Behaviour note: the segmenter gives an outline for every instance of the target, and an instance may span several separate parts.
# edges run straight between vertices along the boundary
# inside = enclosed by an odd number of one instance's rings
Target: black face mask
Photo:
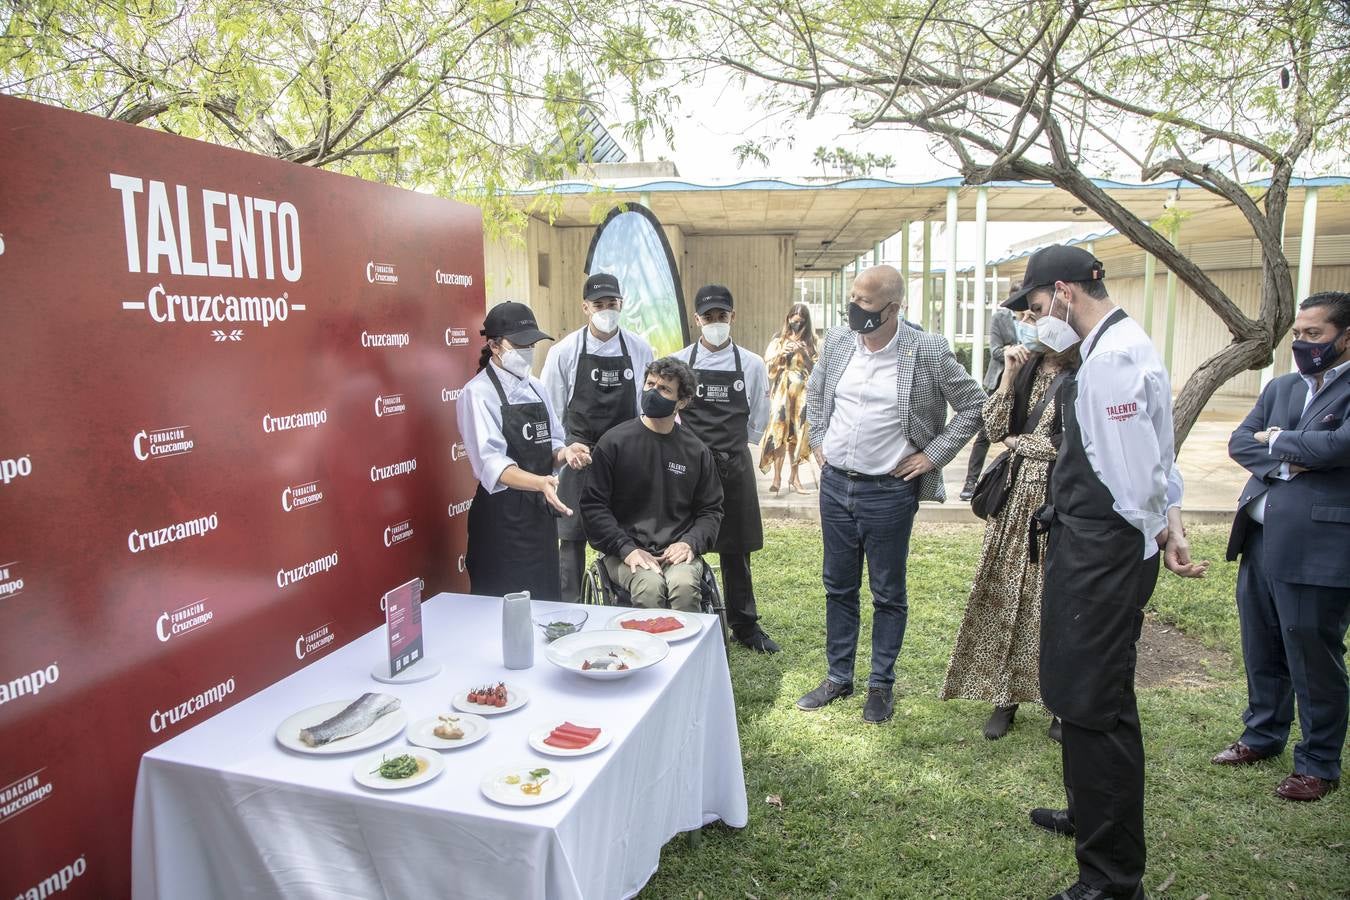
[[[1335,345],[1345,333],[1344,329],[1331,340],[1326,342],[1294,341],[1291,348],[1296,365],[1303,375],[1314,375],[1333,367],[1343,354],[1338,354],[1335,349]]]
[[[794,321],[789,323],[790,330],[794,333],[800,333],[804,328],[804,322],[799,320],[800,321]]]
[[[850,301],[848,307],[848,319],[849,327],[854,331],[861,334],[867,334],[875,331],[885,323],[884,311],[868,311],[855,302]]]
[[[653,419],[659,419],[668,417],[674,414],[678,404],[676,400],[672,400],[662,395],[658,389],[652,388],[644,391],[641,398],[641,408],[643,415]]]

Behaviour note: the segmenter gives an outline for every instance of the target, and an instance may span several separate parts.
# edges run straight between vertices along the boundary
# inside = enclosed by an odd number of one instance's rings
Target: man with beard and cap
[[[1211,760],[1217,765],[1246,765],[1281,754],[1288,739],[1296,702],[1302,737],[1294,751],[1293,772],[1274,789],[1279,797],[1293,801],[1319,801],[1338,786],[1347,729],[1346,635],[1350,620],[1350,423],[1350,292],[1321,292],[1304,299],[1294,322],[1292,351],[1298,372],[1275,378],[1265,387],[1254,409],[1230,437],[1229,455],[1252,474],[1240,498],[1226,558],[1241,558],[1236,592],[1249,699],[1241,737]]]
[[[1038,341],[1057,353],[1081,341],[1081,366],[1061,387],[1058,399],[1063,418],[1062,444],[1050,478],[1048,502],[1036,518],[1049,527],[1041,615],[1040,685],[1044,704],[1062,720],[1062,761],[1068,809],[1032,809],[1032,823],[1060,834],[1075,834],[1079,881],[1051,899],[1144,898],[1142,879],[1145,867],[1143,743],[1134,687],[1136,651],[1145,606],[1155,586],[1161,549],[1168,569],[1187,578],[1203,576],[1208,563],[1192,563],[1180,516],[1182,481],[1175,463],[1170,379],[1147,334],[1109,299],[1102,264],[1082,248],[1059,245],[1039,249],[1029,260],[1021,288],[1002,305],[1013,310],[1029,309],[1036,317]]]
[[[750,649],[771,654],[780,648],[760,627],[751,576],[750,553],[763,548],[763,532],[754,466],[748,444],[761,439],[769,414],[767,369],[760,356],[732,342],[730,333],[736,317],[731,292],[723,285],[702,286],[696,294],[695,309],[702,337],[674,355],[690,366],[697,377],[697,391],[680,415],[682,423],[712,451],[724,492],[722,521],[715,548],[719,556],[727,618],[733,639]]]
[[[618,325],[624,302],[617,277],[606,272],[589,275],[583,290],[582,309],[589,323],[551,346],[540,375],[553,409],[561,411],[566,443],[593,447],[608,430],[641,414],[638,379],[655,357],[648,341]],[[585,471],[565,467],[560,473],[559,500],[579,514],[558,519],[561,600],[579,603],[585,562],[586,535],[578,502],[586,475]]]

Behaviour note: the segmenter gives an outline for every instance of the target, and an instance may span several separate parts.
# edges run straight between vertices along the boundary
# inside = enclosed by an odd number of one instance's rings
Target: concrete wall
[[[732,291],[738,309],[734,340],[760,354],[783,319],[792,296],[794,238],[784,235],[685,236],[677,227],[663,228],[679,270],[693,339],[699,332],[694,318],[693,299],[698,287],[706,283],[723,283]],[[486,301],[488,306],[509,299],[530,303],[542,330],[559,338],[583,325],[580,294],[586,277],[584,266],[594,228],[557,228],[532,218],[523,233],[514,239],[502,238],[485,243]]]
[[[1177,281],[1177,307],[1171,371],[1174,389],[1179,389],[1203,361],[1231,343],[1231,336],[1220,320],[1187,286]],[[1259,268],[1210,271],[1211,279],[1249,315],[1255,316],[1260,303],[1261,275]],[[1137,276],[1108,280],[1111,296],[1137,321],[1144,323],[1144,278]],[[1166,271],[1161,266],[1154,283],[1152,337],[1161,355],[1167,341]],[[1310,291],[1345,290],[1350,286],[1350,266],[1314,266]],[[1255,399],[1260,389],[1260,371],[1249,371],[1239,375],[1220,388],[1216,396]],[[1287,334],[1275,352],[1275,374],[1289,373],[1291,364],[1289,345],[1291,339]]]

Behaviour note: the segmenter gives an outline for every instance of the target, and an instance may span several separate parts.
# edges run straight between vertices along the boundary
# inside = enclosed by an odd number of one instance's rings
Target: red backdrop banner
[[[463,569],[466,514],[475,483],[457,434],[453,403],[476,367],[484,297],[481,217],[466,205],[0,96],[0,373],[0,778],[0,896],[44,896],[56,886],[75,896],[112,897],[128,894],[132,799],[139,754],[382,624],[381,596],[412,578],[425,579],[424,596],[468,588]]]

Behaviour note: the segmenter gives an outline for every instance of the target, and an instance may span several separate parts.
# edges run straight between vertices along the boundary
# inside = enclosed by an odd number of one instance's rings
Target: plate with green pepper
[[[408,746],[400,747],[395,746],[361,758],[353,769],[353,776],[358,783],[366,787],[378,790],[391,790],[411,787],[425,783],[437,777],[444,769],[444,761],[440,754],[421,748]]]

